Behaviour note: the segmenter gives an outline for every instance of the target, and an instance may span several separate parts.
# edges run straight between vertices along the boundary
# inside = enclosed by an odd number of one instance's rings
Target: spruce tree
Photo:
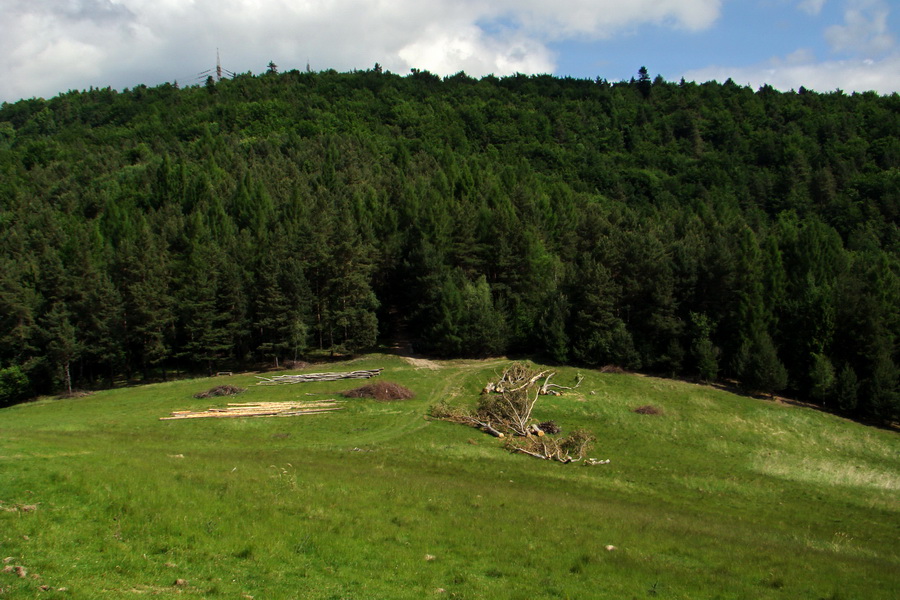
[[[62,303],[58,302],[52,306],[43,319],[42,332],[46,341],[47,357],[51,364],[51,368],[63,385],[67,393],[71,395],[73,390],[71,366],[74,361],[78,359],[81,352],[81,347],[76,338],[76,332],[67,309]]]
[[[171,277],[168,252],[159,237],[152,232],[145,219],[141,219],[133,236],[124,243],[118,268],[122,283],[125,318],[125,336],[129,354],[129,365],[141,369],[144,378],[149,378],[151,369],[162,364],[169,356],[174,321],[173,300],[170,287]]]

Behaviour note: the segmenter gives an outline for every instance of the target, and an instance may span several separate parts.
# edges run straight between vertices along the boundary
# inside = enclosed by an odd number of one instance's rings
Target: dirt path
[[[428,359],[420,358],[416,358],[409,356],[402,356],[403,360],[418,369],[427,368],[425,369],[436,370],[443,368],[437,363]]]

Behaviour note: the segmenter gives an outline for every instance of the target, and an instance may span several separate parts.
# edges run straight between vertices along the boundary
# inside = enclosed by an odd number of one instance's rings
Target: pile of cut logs
[[[379,375],[383,369],[380,368],[372,370],[364,370],[348,372],[318,373],[312,373],[292,375],[281,375],[269,377],[260,376],[256,376],[260,381],[256,385],[267,385],[290,384],[310,382],[333,381],[345,379],[368,379]]]
[[[323,413],[341,410],[345,407],[337,405],[344,401],[330,400],[311,402],[268,402],[246,403],[230,403],[224,408],[210,408],[204,411],[175,411],[168,417],[163,417],[159,420],[168,420],[202,418],[270,417],[283,417]]]

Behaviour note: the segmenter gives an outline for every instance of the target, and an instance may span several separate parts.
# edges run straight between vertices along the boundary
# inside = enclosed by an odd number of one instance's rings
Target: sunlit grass
[[[756,469],[763,473],[797,481],[816,483],[828,486],[834,485],[885,490],[900,490],[900,472],[879,469],[866,464],[855,464],[844,458],[833,460],[765,453],[764,455],[758,456],[754,462]]]
[[[539,402],[534,417],[592,430],[599,440],[591,455],[612,463],[593,467],[552,464],[505,452],[500,442],[471,428],[427,419],[428,406],[439,400],[474,403],[482,386],[507,362],[448,361],[437,369],[418,367],[393,356],[372,357],[310,370],[386,367],[382,378],[410,387],[417,398],[402,402],[350,401],[342,412],[302,417],[158,421],[174,410],[207,408],[229,400],[193,398],[193,394],[223,382],[248,388],[239,401],[330,399],[353,384],[340,382],[264,387],[248,375],[192,380],[104,392],[74,400],[49,400],[0,410],[0,509],[0,542],[0,554],[28,570],[27,579],[0,573],[1,598],[110,598],[163,595],[203,598],[721,598],[895,598],[900,581],[899,436],[810,410],[731,395],[709,388],[658,379],[589,372],[578,390]],[[648,403],[663,409],[661,415],[639,415],[632,410]],[[574,381],[575,369],[561,369],[557,381]]]

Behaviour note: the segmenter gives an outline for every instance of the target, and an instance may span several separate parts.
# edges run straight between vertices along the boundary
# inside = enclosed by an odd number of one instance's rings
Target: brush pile
[[[412,399],[415,393],[403,386],[392,382],[381,381],[362,386],[342,393],[345,398],[370,398],[382,401],[388,401]]]
[[[549,382],[556,373],[545,370],[538,372],[531,369],[524,363],[516,362],[506,369],[497,382],[488,382],[482,390],[482,394],[499,393],[515,393],[526,388],[530,388],[543,378],[543,381],[537,389],[539,395],[548,395],[561,396],[564,390],[573,390],[580,386],[583,378],[580,374],[576,376],[575,386],[566,386]]]
[[[561,433],[562,429],[556,422],[552,420],[548,420],[538,424],[537,427],[546,434],[556,434]]]
[[[281,375],[269,377],[260,376],[256,376],[260,381],[256,385],[267,385],[290,384],[313,382],[334,381],[346,379],[368,379],[376,376],[380,374],[383,368],[379,368],[372,370],[364,370],[348,372],[318,373],[313,373],[290,375]]]
[[[169,417],[163,417],[159,420],[193,419],[198,418],[230,418],[253,417],[284,417],[331,412],[344,409],[337,400],[324,400],[312,402],[268,402],[246,403],[229,403],[225,408],[212,408],[202,411],[173,411]]]
[[[500,438],[506,438],[506,446],[509,451],[523,453],[538,458],[565,463],[582,461],[593,444],[595,437],[586,431],[576,430],[565,437],[557,438],[549,436],[562,430],[551,420],[536,425],[532,419],[533,409],[540,396],[548,394],[558,395],[560,389],[573,389],[581,383],[581,377],[577,378],[575,386],[568,388],[548,383],[553,374],[546,371],[537,372],[522,363],[514,363],[503,374],[499,381],[486,386],[477,405],[474,410],[450,406],[445,403],[434,406],[431,413],[435,418],[471,426]]]
[[[568,436],[561,438],[553,438],[546,436],[530,436],[523,441],[511,439],[507,441],[507,449],[513,452],[523,453],[544,460],[551,460],[563,463],[577,462],[583,459],[593,445],[595,438],[592,434],[583,430],[577,430]],[[589,458],[589,462],[594,460]]]
[[[245,388],[229,385],[222,385],[210,389],[204,392],[200,392],[194,394],[194,398],[202,399],[206,398],[224,396],[230,396],[239,394],[245,391]]]

